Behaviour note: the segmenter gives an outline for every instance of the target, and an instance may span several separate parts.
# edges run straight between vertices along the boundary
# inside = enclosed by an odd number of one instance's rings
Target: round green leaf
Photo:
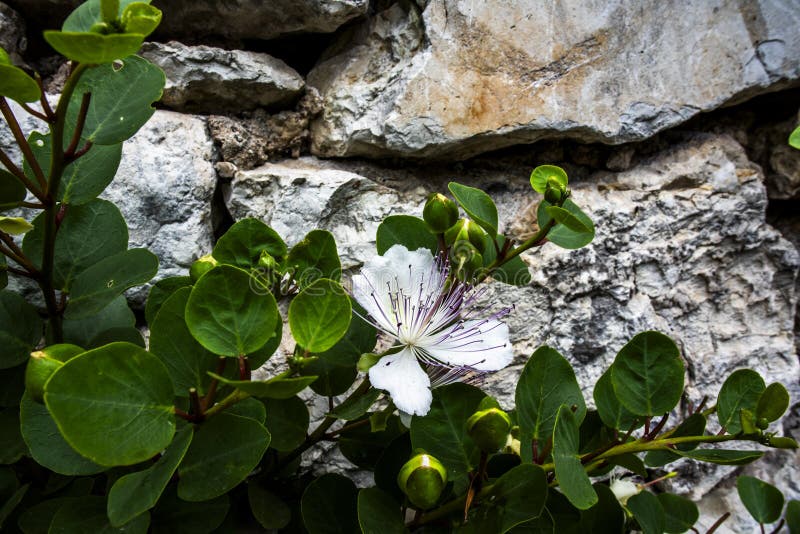
[[[775,421],[783,415],[789,406],[790,400],[789,394],[785,387],[779,383],[771,383],[764,391],[761,395],[758,401],[755,413],[757,419],[764,418],[770,422]]]
[[[78,63],[97,64],[108,63],[135,54],[141,46],[145,36],[141,34],[131,33],[102,35],[98,33],[66,32],[49,30],[44,32],[44,38],[52,48],[65,57]]]
[[[365,469],[374,469],[382,453],[386,448],[396,437],[405,432],[405,428],[400,424],[399,417],[390,415],[382,427],[362,426],[350,429],[341,433],[339,437],[339,447],[341,454],[354,464]]]
[[[167,488],[152,513],[152,525],[151,530],[153,534],[174,534],[178,533],[205,534],[215,531],[223,522],[228,513],[230,506],[230,500],[227,494],[212,500],[203,502],[188,502],[178,498],[175,485],[171,484]]]
[[[566,209],[556,206],[549,206],[545,208],[548,214],[559,224],[574,232],[581,234],[588,234],[593,232],[593,228],[587,225]]]
[[[26,197],[27,191],[24,185],[12,174],[0,168],[0,211],[11,209],[17,207],[19,202],[23,201]]]
[[[16,217],[0,216],[0,230],[11,235],[22,235],[32,230],[33,226],[25,219],[21,217]]]
[[[120,342],[89,351],[68,361],[54,373],[45,386],[45,403],[66,441],[82,455],[101,465],[131,465],[151,458],[166,447],[172,440],[175,430],[172,384],[166,369],[160,360],[140,347],[128,343]]]
[[[101,466],[78,454],[63,438],[55,422],[44,405],[34,401],[26,394],[22,400],[20,407],[20,422],[22,435],[29,448],[31,455],[36,462],[45,467],[60,474],[74,476],[95,474],[104,471],[106,467]]]
[[[554,165],[542,165],[535,168],[532,172],[530,178],[530,182],[533,189],[540,194],[544,194],[546,190],[548,179],[552,178],[565,187],[568,185],[568,177],[564,169]]]
[[[0,96],[5,96],[20,103],[35,102],[40,100],[41,92],[37,82],[21,69],[15,66],[5,63],[0,64]]]
[[[267,529],[281,529],[287,526],[291,520],[291,510],[281,499],[271,492],[266,490],[256,483],[250,483],[248,486],[248,499],[251,510],[254,516],[263,527]]]
[[[304,288],[320,278],[326,278],[337,281],[341,280],[341,265],[334,237],[330,232],[323,230],[313,230],[306,235],[304,239],[295,245],[288,254],[287,267],[293,271],[293,277],[298,284],[300,288]]]
[[[547,235],[547,239],[554,244],[562,248],[569,249],[577,249],[587,245],[594,239],[595,233],[594,225],[592,221],[571,199],[566,199],[562,205],[562,209],[566,211],[585,227],[589,231],[576,231],[567,227],[565,224],[556,224]],[[540,228],[546,226],[553,218],[548,210],[552,205],[544,199],[539,205],[537,212],[537,219]]]
[[[328,534],[355,533],[360,531],[357,513],[357,489],[355,485],[350,479],[338,474],[326,474],[311,483],[306,489],[301,498],[301,511],[303,519],[303,523],[310,534]]]
[[[127,6],[124,10],[120,18],[123,27],[125,32],[141,34],[146,36],[153,32],[161,22],[162,16],[162,12],[158,9],[142,2],[136,2]]]
[[[352,309],[349,298],[340,283],[327,279],[319,279],[297,295],[290,304],[288,315],[289,325],[293,336],[297,343],[307,350],[314,353],[323,352],[333,347],[347,332],[351,319]]]
[[[595,483],[593,487],[598,497],[598,501],[595,505],[581,513],[581,528],[586,532],[598,533],[621,534],[623,531],[626,519],[626,514],[620,505],[616,497],[607,484]]]
[[[790,500],[786,507],[785,517],[787,526],[789,530],[789,534],[800,534],[800,501],[796,500]],[[795,147],[800,149],[800,139],[798,139],[798,146]]]
[[[260,461],[270,442],[270,434],[264,426],[252,419],[228,413],[220,413],[196,428],[194,439],[179,468],[178,496],[185,501],[201,501],[213,499],[226,493],[242,482]]]
[[[667,493],[660,493],[657,497],[665,513],[665,527],[664,531],[669,534],[677,534],[685,532],[692,528],[699,518],[699,511],[697,505],[690,500],[675,494]]]
[[[661,534],[665,531],[666,519],[664,510],[658,498],[648,491],[644,491],[631,497],[627,502],[627,506],[635,518],[644,534]]]
[[[557,413],[553,436],[553,459],[555,467],[556,479],[561,490],[573,506],[581,510],[589,509],[598,502],[598,497],[584,468],[579,453],[579,431],[577,419],[569,407],[562,404]]]
[[[613,389],[611,378],[611,374],[608,369],[595,384],[593,396],[598,413],[604,424],[611,428],[626,431],[634,425],[634,429],[641,427],[644,423],[644,419],[636,416],[626,409],[619,401]]]
[[[22,297],[15,293],[4,289],[0,294],[0,348],[0,369],[4,369],[14,367],[27,360],[34,347],[42,339],[42,322],[35,308],[26,302]]]
[[[358,519],[362,534],[403,534],[409,532],[405,525],[400,504],[390,495],[378,488],[372,488],[360,489],[357,499]]]
[[[134,534],[146,534],[150,523],[150,516],[146,513],[140,515],[122,527],[112,527],[106,513],[106,505],[105,498],[97,496],[86,496],[78,500],[70,501],[62,506],[54,516],[49,530],[49,534],[80,534],[89,532],[107,534],[117,533]]]
[[[186,306],[185,319],[190,332],[199,343],[215,354],[234,357],[254,352],[266,344],[276,331],[279,314],[276,302],[272,294],[251,285],[251,278],[248,273],[238,268],[227,265],[221,265],[206,273],[194,286]]]
[[[156,273],[158,269],[158,258],[146,249],[130,249],[105,258],[84,270],[76,276],[72,285],[67,311],[65,317],[71,319],[80,319],[96,314],[126,290],[134,286],[142,284],[150,280]]]
[[[248,218],[239,221],[232,225],[228,230],[216,243],[212,255],[219,263],[236,266],[246,270],[257,268],[262,253],[267,253],[277,260],[286,256],[287,252],[287,246],[281,238],[274,230],[258,219]]]
[[[160,99],[165,82],[165,75],[161,70],[144,59],[132,55],[114,63],[106,63],[85,72],[77,85],[67,111],[66,131],[73,131],[76,125],[80,104],[84,93],[88,92],[92,94],[83,132],[83,138],[97,145],[110,145],[119,143],[133,136],[155,111],[151,104]]]
[[[479,189],[467,186],[454,182],[449,182],[448,188],[458,202],[471,219],[483,228],[493,237],[497,236],[498,222],[498,215],[496,206],[490,197],[486,193]]]
[[[98,340],[107,331],[121,329],[135,329],[136,317],[128,305],[124,295],[119,295],[94,315],[79,319],[65,319],[63,323],[64,341],[84,347],[90,347],[94,340]]]
[[[642,416],[662,415],[670,411],[679,401],[684,389],[684,369],[679,350],[673,341],[665,335],[654,331],[647,331],[637,335],[619,351],[611,368],[611,378],[615,394],[624,407],[632,413]]]
[[[742,409],[755,412],[759,400],[766,387],[763,378],[756,372],[750,369],[741,369],[732,373],[725,381],[720,390],[717,401],[717,416],[721,425],[731,434],[736,434],[742,430],[740,415]]]
[[[784,497],[780,490],[769,484],[754,477],[748,476],[740,476],[737,480],[737,490],[740,498],[748,511],[757,522],[765,524],[772,523],[776,521],[780,518],[784,502]]]
[[[89,32],[94,24],[103,20],[101,5],[101,0],[87,0],[74,9],[63,23],[62,30],[69,32]],[[119,13],[113,18],[117,18],[126,7],[130,4],[139,2],[149,4],[152,0],[119,0],[118,5]]]
[[[289,452],[302,443],[306,439],[309,423],[309,411],[304,402],[299,397],[292,397],[288,399],[263,399],[266,410],[266,418],[265,425],[272,436],[270,447],[282,452]]]
[[[434,256],[438,250],[438,243],[436,237],[429,231],[426,223],[421,218],[405,215],[394,215],[385,218],[378,227],[376,235],[376,245],[378,254],[382,255],[395,244],[403,245],[409,250],[416,250],[422,248],[429,249]]]
[[[192,282],[190,276],[178,276],[165,278],[160,280],[153,285],[149,293],[145,307],[145,317],[147,324],[152,325],[158,312],[167,299],[179,289],[183,287],[191,286]]]
[[[96,199],[79,206],[72,206],[68,209],[57,234],[55,244],[54,284],[60,289],[69,289],[78,274],[108,257],[126,251],[128,243],[128,228],[120,210],[111,202],[100,199]],[[35,229],[27,234],[23,241],[23,250],[35,265],[41,265],[44,245],[45,215],[41,214],[33,221]]]
[[[122,157],[122,143],[106,145],[95,145],[83,156],[65,168],[59,188],[58,199],[66,204],[75,205],[85,204],[99,196],[114,179]]]

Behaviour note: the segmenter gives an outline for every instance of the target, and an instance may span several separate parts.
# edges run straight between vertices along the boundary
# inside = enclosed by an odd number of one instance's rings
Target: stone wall
[[[574,252],[547,246],[526,255],[534,280],[524,289],[493,283],[485,299],[492,304],[517,304],[510,323],[517,358],[511,367],[493,376],[486,386],[505,404],[513,400],[513,384],[528,355],[543,342],[555,346],[571,360],[588,397],[599,374],[627,339],[643,329],[659,329],[677,339],[686,359],[689,401],[717,395],[723,376],[745,365],[788,385],[795,404],[783,423],[785,432],[800,440],[800,370],[796,347],[800,153],[785,145],[800,106],[800,0],[627,2],[463,0],[230,0],[153,0],[164,12],[164,25],[141,52],[167,72],[167,87],[154,118],[127,144],[118,177],[104,196],[120,204],[131,230],[131,246],[149,246],[161,258],[160,278],[184,271],[232,221],[249,215],[263,219],[293,244],[312,228],[327,228],[336,236],[345,269],[353,271],[374,252],[374,231],[385,215],[420,212],[425,196],[454,179],[489,191],[496,199],[507,234],[520,239],[530,232],[535,209],[527,178],[534,166],[552,162],[569,170],[576,200],[594,219],[598,236],[590,246]],[[734,473],[745,471],[773,482],[792,498],[800,498],[800,456],[784,450],[745,470],[682,464],[674,489],[700,500],[706,528],[726,509],[735,514],[722,530],[746,532],[751,528],[733,487]],[[0,42],[17,62],[43,71],[49,91],[58,93],[63,71],[40,38],[41,30],[57,26],[75,0],[7,0],[0,4]],[[316,456],[314,469],[353,470],[334,450]],[[142,289],[129,295],[140,306],[145,294]],[[0,146],[10,145],[8,132],[0,129]]]

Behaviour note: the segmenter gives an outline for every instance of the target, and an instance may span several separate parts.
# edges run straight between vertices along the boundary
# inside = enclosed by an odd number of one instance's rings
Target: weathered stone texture
[[[300,75],[282,61],[266,54],[235,50],[228,50],[207,46],[188,46],[176,41],[164,44],[152,42],[143,44],[141,55],[164,70],[167,79],[161,103],[170,108],[183,111],[216,112],[251,110],[256,108],[286,104],[298,97],[304,86],[304,81]]]
[[[0,2],[0,45],[9,55],[13,64],[19,65],[23,63],[22,56],[27,47],[26,24],[19,14],[4,3]]]
[[[523,142],[564,137],[591,142],[617,143],[643,139],[705,111],[795,82],[800,74],[800,35],[797,31],[800,3],[763,0],[745,3],[709,2],[613,2],[591,3],[568,0],[542,3],[531,0],[510,3],[501,1],[430,0],[422,10],[409,0],[394,3],[345,37],[309,76],[309,84],[319,88],[325,100],[325,111],[313,128],[315,154],[325,156],[383,156],[463,158],[478,153]]]

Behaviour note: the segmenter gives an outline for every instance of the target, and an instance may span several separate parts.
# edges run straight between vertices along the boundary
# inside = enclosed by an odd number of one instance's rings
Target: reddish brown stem
[[[34,156],[31,148],[13,112],[4,97],[0,97],[0,111],[4,117],[14,137],[16,142],[25,158],[29,163],[32,170],[41,188],[44,189],[47,187],[47,180],[41,166]]]
[[[81,138],[84,127],[90,101],[91,93],[84,93],[82,99],[77,118],[76,126],[71,139],[70,143],[64,153],[65,160],[69,161],[74,158],[77,148]]]

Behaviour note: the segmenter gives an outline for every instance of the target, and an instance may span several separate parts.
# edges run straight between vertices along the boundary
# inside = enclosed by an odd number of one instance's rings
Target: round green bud
[[[373,353],[363,353],[360,357],[357,363],[357,369],[361,372],[368,372],[371,367],[372,367],[380,360],[381,356],[377,354]]]
[[[486,233],[479,225],[472,221],[467,219],[461,219],[454,225],[445,232],[445,239],[448,244],[452,245],[460,241],[466,241],[470,243],[482,254],[485,250],[486,243],[485,239]]]
[[[785,449],[798,449],[798,443],[794,439],[787,437],[771,435],[767,437],[765,444],[769,446],[774,448]]]
[[[491,453],[495,452],[508,443],[508,435],[511,429],[511,420],[507,414],[502,410],[498,408],[491,408],[476,412],[467,420],[467,429],[468,433],[480,450],[487,453]]]
[[[275,258],[266,251],[262,251],[259,258],[258,265],[262,268],[271,271],[277,271],[279,268],[279,264]]]
[[[463,281],[467,282],[472,280],[477,271],[483,267],[483,258],[480,252],[469,241],[459,240],[454,243],[450,250],[450,254],[451,264],[457,278]]]
[[[105,22],[97,22],[90,27],[89,32],[94,33],[105,35],[112,33],[113,29],[109,23]]]
[[[45,385],[51,376],[67,361],[73,357],[86,351],[82,348],[75,345],[67,344],[57,344],[32,353],[27,365],[25,375],[25,384],[28,394],[36,401],[41,403],[43,400]]]
[[[193,262],[190,268],[190,276],[194,284],[206,273],[218,265],[217,261],[210,253]]]
[[[764,430],[769,427],[769,422],[767,418],[762,417],[757,420],[756,425],[758,429]]]
[[[433,233],[443,233],[457,222],[458,218],[458,209],[456,204],[446,196],[439,193],[433,193],[428,198],[423,210],[423,218]]]
[[[423,453],[411,458],[401,469],[398,475],[397,481],[400,488],[408,497],[410,502],[417,508],[424,510],[432,508],[439,499],[447,481],[447,471],[437,459],[430,455]]]

